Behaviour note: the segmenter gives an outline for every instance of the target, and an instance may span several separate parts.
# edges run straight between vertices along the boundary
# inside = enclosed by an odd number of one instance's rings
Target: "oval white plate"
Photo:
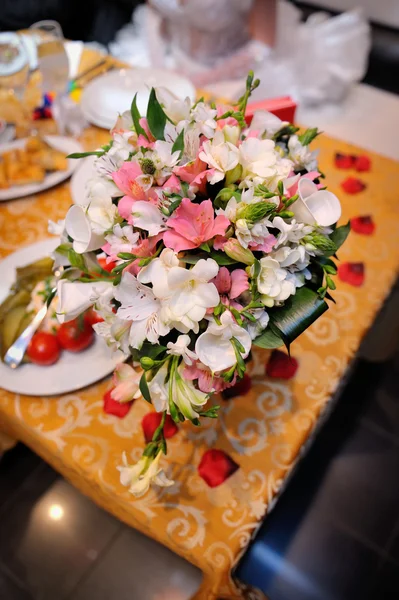
[[[40,366],[32,364],[24,364],[14,370],[4,364],[0,360],[0,383],[1,387],[11,392],[34,396],[57,395],[74,391],[92,384],[112,373],[116,365],[124,359],[121,353],[115,354],[107,347],[103,339],[97,336],[93,344],[86,350],[77,354],[63,351],[58,362],[50,366]],[[0,304],[7,295],[12,284],[15,280],[15,268],[32,262],[47,255],[54,250],[58,243],[57,238],[52,238],[25,247],[9,256],[0,262]]]
[[[166,70],[156,69],[136,68],[134,69],[123,69],[105,74],[95,79],[87,85],[82,94],[81,105],[83,113],[87,120],[100,127],[110,129],[114,124],[118,114],[130,109],[132,99],[137,91],[137,105],[141,114],[145,116],[151,87],[164,87],[174,93],[178,98],[183,100],[188,96],[191,100],[195,100],[195,88],[189,80],[175,73]]]
[[[35,183],[17,186],[16,185],[9,188],[0,190],[0,201],[4,201],[23,197],[29,195],[35,194],[55,186],[70,177],[78,165],[78,161],[74,159],[68,159],[68,168],[64,171],[57,171],[47,174],[41,183]],[[67,155],[76,152],[82,152],[83,148],[79,142],[72,138],[61,136],[44,136],[44,138],[51,146]],[[0,145],[0,155],[5,152],[14,149],[23,148],[26,140],[24,138]]]

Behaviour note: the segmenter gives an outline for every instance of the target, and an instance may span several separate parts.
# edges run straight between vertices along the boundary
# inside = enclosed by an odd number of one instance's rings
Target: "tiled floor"
[[[359,363],[335,410],[238,569],[239,578],[264,590],[272,600],[399,600],[399,351],[393,359],[384,364]],[[27,449],[20,444],[0,460],[0,600],[166,600],[185,600],[194,593],[201,581],[201,572],[163,547],[121,524],[74,489]]]
[[[334,412],[259,533],[256,540],[237,569],[237,577],[260,588],[268,594],[271,600],[399,600],[399,350],[394,358],[383,364],[359,362]]]

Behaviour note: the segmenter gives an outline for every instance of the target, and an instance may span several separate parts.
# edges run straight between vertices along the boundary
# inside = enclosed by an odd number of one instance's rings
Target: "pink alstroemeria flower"
[[[257,244],[253,243],[253,242],[249,244],[249,248],[254,251],[261,251],[267,254],[270,253],[273,248],[277,242],[277,238],[273,235],[269,234],[264,240],[262,244]]]
[[[124,162],[122,166],[119,170],[112,173],[112,177],[116,185],[125,195],[118,203],[118,212],[123,218],[127,219],[131,216],[133,203],[140,200],[146,200],[147,198],[145,191],[137,180],[137,178],[143,175],[141,168],[138,162],[132,161],[134,162]]]
[[[227,296],[231,301],[239,297],[243,292],[249,289],[248,276],[243,269],[234,270],[231,274],[226,267],[222,266],[217,275],[212,281],[222,296]]]
[[[141,393],[139,387],[141,377],[141,373],[136,372],[131,366],[123,363],[120,363],[115,369],[113,376],[113,385],[115,386],[111,392],[112,399],[118,402],[123,403],[130,402],[140,397]]]
[[[182,202],[176,210],[172,217],[169,218],[166,223],[173,231],[169,230],[164,233],[163,241],[166,247],[171,248],[176,252],[196,248],[200,246],[201,244],[210,240],[217,235],[223,235],[231,223],[224,215],[218,215],[215,219],[213,206],[211,200],[204,201],[199,204],[195,204],[188,198],[183,198]]]
[[[153,148],[155,140],[154,136],[151,133],[146,118],[142,117],[141,119],[140,117],[139,123],[144,130],[146,134],[146,138],[143,134],[138,135],[137,145],[141,147],[148,148]]]
[[[209,393],[213,391],[219,393],[235,384],[236,376],[234,376],[233,382],[228,383],[221,377],[213,375],[210,369],[198,362],[190,366],[185,366],[183,373],[183,376],[188,380],[198,380],[198,387],[202,392]]]
[[[210,174],[211,176],[215,169],[207,169],[207,164],[198,157],[195,160],[183,166],[178,166],[173,169],[174,173],[183,181],[190,184],[190,186],[195,192],[198,191],[204,194],[206,189],[207,175]]]

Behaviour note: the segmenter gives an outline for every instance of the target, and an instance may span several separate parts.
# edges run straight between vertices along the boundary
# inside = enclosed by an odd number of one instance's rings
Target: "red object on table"
[[[209,449],[203,454],[198,468],[198,472],[201,478],[206,482],[209,487],[213,488],[219,486],[239,468],[239,465],[226,453],[222,450],[218,449]]]
[[[112,389],[104,393],[103,400],[103,409],[105,413],[110,414],[119,418],[122,418],[126,416],[130,410],[132,406],[133,402],[121,403],[113,399],[111,395]]]
[[[147,443],[151,441],[154,434],[156,430],[160,424],[162,419],[162,413],[150,412],[143,417],[142,422],[142,426],[144,434],[145,440]],[[170,415],[166,415],[165,424],[163,431],[165,439],[168,439],[174,436],[178,431],[178,427],[171,417]]]
[[[268,362],[266,366],[266,375],[273,378],[290,379],[294,376],[298,368],[298,361],[294,357],[286,355],[286,353],[279,350],[273,350],[271,354]]]
[[[297,106],[294,100],[289,96],[268,99],[261,101],[249,103],[246,110],[245,119],[248,125],[251,123],[253,116],[256,111],[263,110],[270,112],[280,118],[281,120],[293,123]]]

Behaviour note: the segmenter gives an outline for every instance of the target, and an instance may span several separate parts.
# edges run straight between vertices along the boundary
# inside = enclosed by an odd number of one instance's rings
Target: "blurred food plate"
[[[4,201],[23,197],[29,195],[35,194],[50,188],[69,178],[78,166],[78,161],[71,159],[66,160],[66,168],[58,169],[54,164],[54,171],[50,164],[50,169],[45,168],[45,174],[40,174],[40,169],[30,168],[23,168],[20,160],[16,163],[13,159],[13,151],[25,149],[28,138],[24,138],[0,145],[0,201]],[[53,149],[60,152],[64,157],[72,153],[84,151],[81,144],[74,139],[67,137],[66,136],[43,136],[43,139],[48,146]],[[10,179],[7,174],[7,159],[13,164],[12,169],[16,171],[19,167],[19,171],[12,174],[13,179]],[[13,180],[19,183],[14,185],[10,184]],[[29,164],[28,167],[35,166]],[[51,160],[50,155],[47,159]],[[25,179],[27,183],[23,183]]]
[[[133,69],[123,69],[105,74],[91,81],[83,91],[81,103],[83,113],[86,119],[93,124],[109,130],[115,123],[117,116],[130,108],[133,97],[137,92],[137,105],[141,114],[145,116],[151,87],[163,87],[169,90],[178,98],[183,100],[187,97],[194,101],[196,95],[195,88],[189,80],[169,71],[157,69],[137,68]]]
[[[23,364],[14,370],[0,362],[0,377],[1,387],[13,393],[24,394],[34,396],[57,395],[74,391],[90,385],[111,374],[117,364],[123,360],[123,355],[119,353],[113,354],[102,338],[95,336],[95,341],[90,347],[76,354],[71,352],[63,351],[59,360],[55,364],[48,366],[40,366],[33,364]],[[58,244],[57,238],[51,238],[28,246],[10,255],[0,262],[0,304],[6,297],[15,279],[15,269],[33,262],[50,254]]]

